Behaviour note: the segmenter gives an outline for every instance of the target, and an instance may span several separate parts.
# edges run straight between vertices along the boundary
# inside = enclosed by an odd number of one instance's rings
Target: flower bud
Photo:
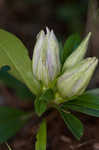
[[[59,47],[58,42],[52,30],[50,32],[48,28],[47,29],[47,34],[44,33],[44,31],[42,31],[38,34],[37,39],[37,40],[36,44],[34,48],[33,61],[32,59],[33,63],[33,73],[36,77],[38,80],[42,81],[43,84],[47,87],[49,86],[50,82],[54,80],[59,73],[60,71],[60,64],[59,51]]]
[[[88,45],[89,40],[91,35],[91,32],[89,32],[89,33],[86,37],[81,43],[78,47],[66,60],[63,67],[63,71],[70,67],[74,66],[75,65],[81,61],[84,57],[86,53]]]
[[[80,62],[81,63],[71,68],[64,72],[64,74],[59,77],[57,83],[57,87],[59,92],[62,97],[67,98],[65,97],[69,98],[73,96],[76,96],[80,95],[84,92],[88,85],[90,80],[97,65],[98,63],[98,59],[97,61],[96,57],[95,57],[90,58],[92,57],[85,59],[84,60]]]

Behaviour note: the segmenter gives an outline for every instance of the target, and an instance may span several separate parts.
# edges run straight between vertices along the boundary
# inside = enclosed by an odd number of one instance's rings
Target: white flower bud
[[[78,47],[66,60],[63,66],[63,71],[67,69],[68,68],[72,67],[81,61],[84,57],[86,53],[88,47],[88,43],[91,35],[90,31],[89,33],[86,37],[81,43]]]
[[[98,59],[95,58],[97,57],[94,57],[90,58],[92,57],[85,59],[82,61],[77,65],[69,69],[62,74],[64,75],[62,75],[58,78],[57,85],[58,90],[61,96],[65,98],[67,97],[68,98],[73,96],[77,96],[82,94],[84,92],[88,85],[91,78],[96,67],[98,63]]]
[[[59,50],[59,46],[56,38],[52,30],[50,32],[48,28],[47,29],[47,34],[44,33],[44,31],[42,31],[38,34],[37,39],[37,41],[34,49],[33,60],[32,59],[33,63],[33,73],[37,79],[41,81],[44,85],[44,86],[48,87],[51,82],[56,78],[60,71],[60,65]]]

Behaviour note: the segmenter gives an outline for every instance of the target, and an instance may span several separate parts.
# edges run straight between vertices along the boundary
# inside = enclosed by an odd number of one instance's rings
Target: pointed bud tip
[[[45,36],[45,34],[43,30],[42,30],[37,34],[36,39],[38,40],[40,38]]]
[[[63,71],[67,69],[65,68],[69,68],[72,67],[77,64],[81,61],[82,61],[85,56],[88,46],[89,41],[91,36],[91,32],[90,31],[87,35],[77,48],[78,49],[74,49],[76,50],[72,52],[72,53],[66,60],[63,67]]]
[[[99,61],[98,59],[99,58],[94,57],[94,61],[97,66]]]
[[[90,31],[88,34],[89,38],[92,34]]]
[[[46,33],[49,34],[50,32],[50,30],[47,26],[46,28]]]
[[[86,59],[89,59],[87,60],[98,63],[98,58],[94,57],[90,57]]]
[[[86,40],[89,40],[92,34],[93,33],[89,32],[86,37]]]

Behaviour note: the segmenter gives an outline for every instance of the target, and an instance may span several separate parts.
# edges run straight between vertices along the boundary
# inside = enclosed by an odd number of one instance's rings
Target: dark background
[[[20,37],[28,48],[29,50],[33,49],[35,39],[37,34],[41,29],[45,29],[46,25],[47,26],[51,29],[53,29],[58,38],[63,40],[67,38],[66,37],[72,33],[78,32],[82,34],[85,31],[86,21],[87,12],[88,2],[87,0],[74,0],[76,1],[70,0],[43,0],[0,0],[0,27],[5,29],[15,34]]]

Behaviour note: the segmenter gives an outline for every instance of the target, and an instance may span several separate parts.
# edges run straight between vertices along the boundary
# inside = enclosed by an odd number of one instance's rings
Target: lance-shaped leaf
[[[54,94],[52,90],[50,89],[46,90],[46,91],[42,93],[43,94],[39,96],[41,97],[38,97],[35,101],[35,112],[39,115],[37,116],[41,116],[46,110],[48,105],[54,98]]]
[[[99,96],[99,88],[95,88],[97,89],[92,89],[85,92],[96,96]]]
[[[26,113],[20,110],[8,107],[0,107],[0,143],[2,143],[6,141],[10,138],[15,135],[18,130],[24,126],[24,125],[28,120],[28,118],[29,120],[31,116],[32,118],[32,114],[30,113]]]
[[[0,73],[0,84],[4,84],[3,85],[8,87],[9,88],[13,88],[15,93],[20,99],[21,100],[31,100],[35,99],[35,97],[31,91],[26,87],[27,86],[15,78],[10,74],[6,71],[7,67],[6,65],[5,67],[1,68]]]
[[[19,80],[20,80],[26,84],[27,86],[34,94],[38,94],[40,89],[40,85],[33,75],[32,70],[32,64],[28,54],[27,50],[21,41],[15,36],[10,33],[3,30],[0,30],[0,67],[7,65],[11,67],[11,68],[8,72],[10,73]]]
[[[56,109],[60,112],[61,116],[63,119],[68,128],[71,132],[76,138],[77,140],[81,140],[80,139],[83,135],[83,126],[80,120],[75,116],[69,112],[68,113],[67,108],[65,111],[62,107],[56,106]]]
[[[93,94],[88,92],[87,94],[87,92],[82,95],[76,98],[76,100],[69,101],[61,105],[63,106],[61,106],[64,110],[67,109],[83,113],[89,115],[97,117],[99,117],[99,96]]]

